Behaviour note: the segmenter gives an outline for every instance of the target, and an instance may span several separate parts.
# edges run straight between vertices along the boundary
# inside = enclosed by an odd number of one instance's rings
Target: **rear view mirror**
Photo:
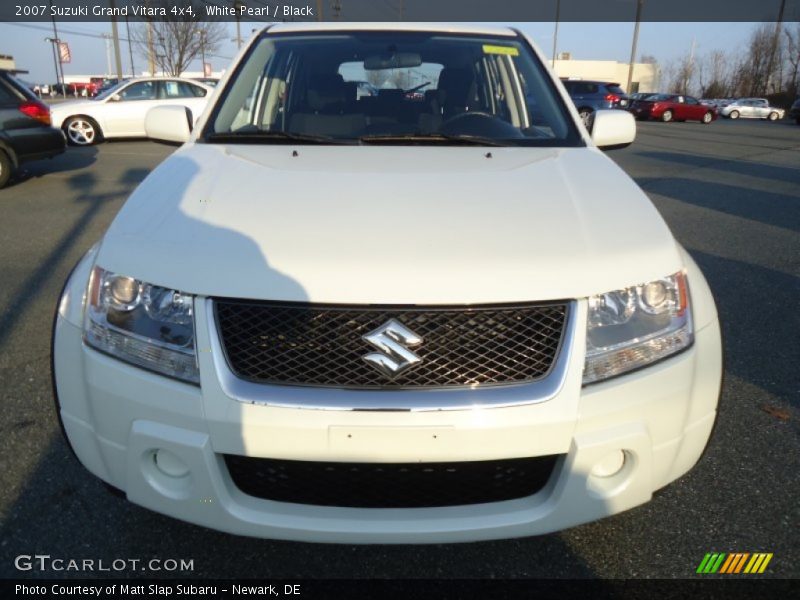
[[[189,140],[193,124],[193,117],[190,109],[184,106],[168,105],[153,108],[149,110],[145,118],[145,129],[147,137],[159,141],[178,143],[184,143]]]
[[[409,68],[418,67],[422,64],[421,57],[418,53],[393,53],[389,54],[374,55],[367,57],[364,61],[364,70],[380,70],[400,68]]]

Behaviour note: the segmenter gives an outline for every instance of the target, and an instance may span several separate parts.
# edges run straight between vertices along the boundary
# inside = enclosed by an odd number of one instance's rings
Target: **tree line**
[[[748,97],[769,97],[789,101],[798,95],[798,83],[800,64],[800,21],[786,25],[765,23],[754,28],[747,43],[723,50],[717,49],[697,55],[691,50],[684,55],[665,64],[660,70],[660,87],[667,92],[711,98]]]

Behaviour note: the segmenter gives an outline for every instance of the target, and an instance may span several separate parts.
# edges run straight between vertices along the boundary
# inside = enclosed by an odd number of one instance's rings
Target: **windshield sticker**
[[[491,45],[483,45],[483,52],[486,54],[509,55],[510,56],[519,56],[519,52],[518,48],[514,47],[510,47]]]

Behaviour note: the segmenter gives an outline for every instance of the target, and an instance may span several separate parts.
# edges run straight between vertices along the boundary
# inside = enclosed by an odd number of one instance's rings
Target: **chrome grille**
[[[554,364],[562,343],[569,307],[567,302],[508,306],[432,307],[345,306],[218,299],[214,301],[215,317],[226,360],[233,373],[240,378],[257,383],[349,388],[383,389],[461,387],[533,382],[546,376]],[[393,377],[380,372],[363,359],[376,349],[362,338],[392,319],[398,321],[424,340],[412,350],[423,360]]]

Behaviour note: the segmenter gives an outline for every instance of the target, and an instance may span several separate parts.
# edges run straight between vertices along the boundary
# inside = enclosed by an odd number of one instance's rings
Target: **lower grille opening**
[[[487,461],[422,463],[353,463],[297,461],[224,455],[232,481],[243,493],[258,498],[290,503],[325,506],[371,508],[414,508],[470,505],[516,499],[532,495],[541,490],[550,478],[559,455]]]

